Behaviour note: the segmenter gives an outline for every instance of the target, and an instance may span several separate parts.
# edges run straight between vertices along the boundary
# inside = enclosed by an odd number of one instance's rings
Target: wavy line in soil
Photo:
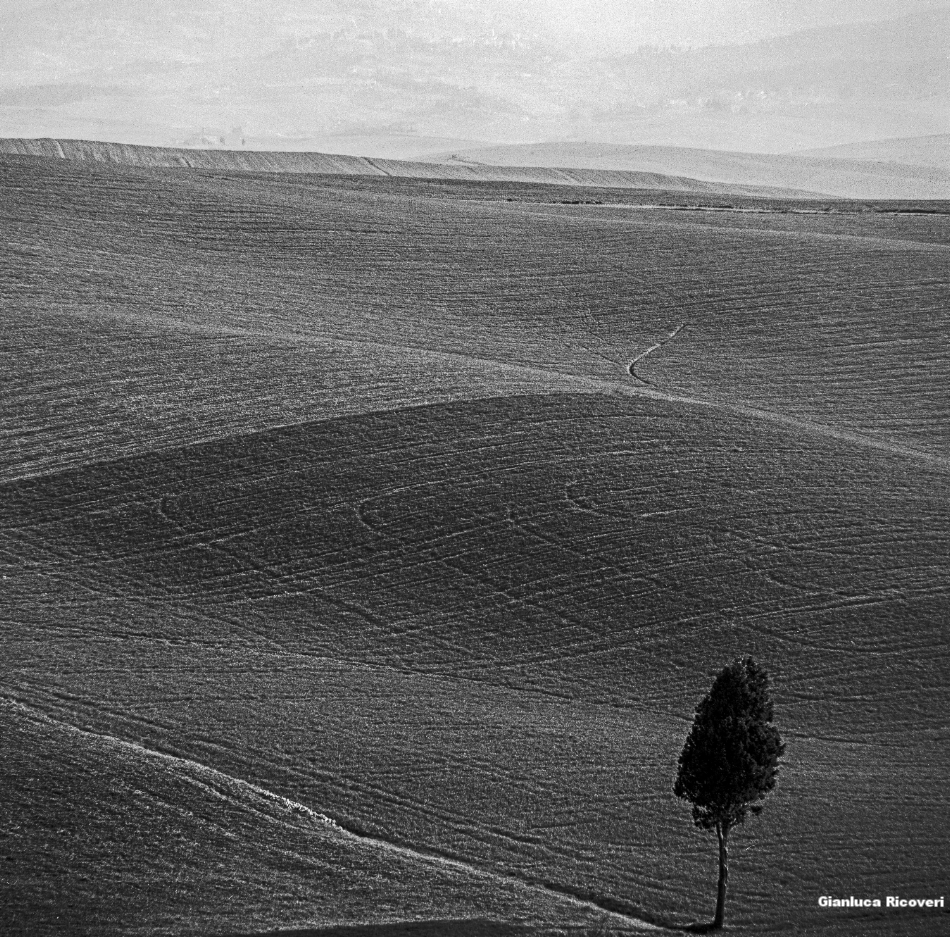
[[[571,887],[544,881],[535,881],[477,866],[451,855],[412,847],[378,837],[340,823],[323,813],[246,780],[232,776],[197,761],[157,750],[104,733],[94,732],[51,717],[26,703],[8,691],[0,691],[0,703],[17,710],[31,721],[49,725],[83,738],[133,753],[153,763],[157,763],[195,783],[204,784],[227,798],[227,788],[232,788],[326,827],[338,835],[420,863],[493,880],[531,892],[557,895],[569,904],[604,915],[626,930],[663,930],[659,926],[608,906],[612,900],[599,901],[595,898],[577,894]]]
[[[104,314],[120,320],[143,318],[151,323],[191,333],[248,336],[305,346],[309,344],[354,347],[370,347],[383,351],[409,352],[438,360],[475,362],[505,373],[515,373],[564,384],[557,392],[622,394],[647,397],[668,402],[721,410],[807,432],[925,462],[945,471],[950,470],[950,457],[897,444],[885,439],[878,439],[803,418],[723,400],[675,394],[644,384],[635,386],[616,380],[574,374],[518,363],[460,353],[337,336],[327,333],[268,332],[223,326],[206,326],[161,316],[127,316],[116,313]],[[231,433],[208,437],[182,445],[146,450],[150,452],[166,452],[183,450],[192,446],[232,438],[248,437],[275,430],[325,421],[318,419],[275,424],[251,433]],[[683,323],[665,339],[634,359],[627,368],[636,380],[643,382],[633,368],[636,363],[677,336],[687,323]],[[70,469],[56,469],[50,472],[35,472],[2,479],[3,486],[37,478],[54,476]],[[129,456],[121,456],[88,464],[106,464],[122,461]],[[100,318],[104,313],[96,312],[87,315]]]
[[[637,372],[636,365],[641,361],[670,342],[674,340],[683,329],[687,323],[682,323],[665,338],[656,343],[634,358],[630,363],[628,367],[628,373],[633,377],[644,385],[649,386],[653,386],[650,381]]]

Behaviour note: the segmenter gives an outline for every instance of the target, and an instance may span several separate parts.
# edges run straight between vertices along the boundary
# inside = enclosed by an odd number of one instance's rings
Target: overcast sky
[[[283,146],[336,134],[388,133],[412,136],[514,142],[548,139],[582,139],[774,150],[947,132],[950,47],[949,13],[922,13],[950,9],[950,0],[0,0],[0,136],[75,136],[170,144],[221,137],[235,128],[255,146]],[[747,44],[812,29],[825,31],[782,40],[764,49]],[[645,46],[678,47],[677,53],[627,55]],[[877,27],[834,29],[864,21]],[[713,44],[734,49],[694,51]]]

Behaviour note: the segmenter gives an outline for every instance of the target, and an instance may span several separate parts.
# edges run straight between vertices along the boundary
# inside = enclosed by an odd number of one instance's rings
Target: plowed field
[[[941,897],[950,871],[947,732],[950,583],[948,214],[883,214],[877,205],[814,215],[763,202],[750,211],[675,211],[638,191],[598,206],[599,190],[135,169],[6,156],[0,163],[2,377],[0,769],[8,807],[0,812],[0,924],[5,933],[238,933],[435,920],[430,933],[509,933],[674,927],[710,917],[715,881],[714,838],[698,834],[670,788],[693,708],[718,670],[737,654],[752,654],[769,669],[789,754],[764,814],[736,833],[727,919],[742,933],[934,934],[944,912],[820,909],[819,895]]]

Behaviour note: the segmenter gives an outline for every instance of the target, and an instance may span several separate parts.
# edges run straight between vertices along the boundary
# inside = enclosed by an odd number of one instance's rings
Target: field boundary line
[[[106,733],[83,729],[49,715],[19,698],[8,689],[0,687],[0,703],[11,709],[18,710],[23,717],[35,723],[45,724],[112,748],[130,751],[147,761],[159,763],[196,784],[201,784],[203,779],[232,787],[298,815],[303,815],[341,837],[413,860],[423,864],[501,882],[522,890],[555,898],[590,911],[609,916],[628,929],[659,931],[666,929],[634,916],[607,908],[596,901],[572,894],[569,888],[532,880],[478,866],[448,854],[416,848],[348,828],[331,817],[300,802],[276,793],[244,779],[231,775],[192,759],[161,751]],[[264,816],[274,822],[279,822],[275,817]]]
[[[148,316],[144,321],[192,332],[244,336],[299,345],[342,345],[350,347],[365,347],[413,353],[432,358],[472,362],[508,373],[515,373],[570,385],[554,389],[539,390],[539,394],[570,393],[602,393],[613,395],[643,396],[664,401],[721,410],[790,427],[907,457],[925,461],[950,471],[950,457],[925,451],[772,410],[709,398],[695,397],[667,392],[651,387],[634,387],[620,380],[576,374],[458,352],[444,351],[417,346],[335,336],[328,333],[313,333],[283,332],[276,335],[258,330],[201,325],[163,316]],[[502,399],[515,396],[528,396],[523,393],[491,394],[479,399]],[[118,313],[104,314],[120,321],[129,322],[131,318]],[[319,419],[285,424],[291,426],[328,421]],[[424,403],[400,409],[414,409],[430,406]],[[83,316],[96,317],[104,313],[88,313]],[[684,323],[674,332],[678,333],[688,323]],[[384,410],[368,412],[396,412]],[[232,434],[218,438],[232,438]]]
[[[502,213],[524,217],[552,219],[572,224],[595,222],[599,224],[645,226],[649,224],[678,229],[689,223],[675,218],[612,217],[600,218],[595,216],[607,209],[622,209],[643,213],[662,211],[674,216],[677,211],[663,206],[627,204],[580,205],[548,202],[523,202],[524,208],[486,200],[468,200],[464,204],[479,208],[489,206]],[[836,241],[867,249],[930,252],[945,252],[950,250],[950,244],[933,241],[923,241],[906,238],[890,238],[868,235],[787,230],[767,227],[756,228],[736,226],[723,226],[697,221],[705,227],[733,232],[737,235],[764,235],[787,239],[811,241]],[[532,211],[529,206],[541,206],[548,211]],[[583,214],[582,210],[591,210],[594,214]]]
[[[944,471],[950,471],[950,457],[910,447],[776,411],[712,398],[695,397],[662,391],[652,386],[634,386],[621,380],[575,374],[457,352],[443,351],[416,346],[334,336],[327,333],[269,332],[225,326],[207,326],[162,316],[131,317],[115,312],[72,313],[80,318],[106,318],[133,325],[138,322],[158,327],[165,326],[189,333],[257,338],[290,345],[365,347],[409,353],[435,359],[473,363],[505,373],[537,378],[547,384],[533,392],[492,393],[461,398],[456,403],[472,400],[578,393],[635,396],[732,413],[752,419],[771,423],[928,463]],[[96,460],[75,466],[0,478],[0,488],[33,479],[52,477],[95,465],[114,464],[149,454],[174,452],[229,439],[249,438],[284,429],[347,419],[345,415],[298,420],[249,431],[213,435],[187,443],[157,448],[147,448],[135,453]],[[387,413],[426,408],[434,405],[423,402],[394,409],[371,409],[358,414]],[[631,364],[655,350],[659,346],[653,346]],[[674,332],[679,333],[685,323]]]

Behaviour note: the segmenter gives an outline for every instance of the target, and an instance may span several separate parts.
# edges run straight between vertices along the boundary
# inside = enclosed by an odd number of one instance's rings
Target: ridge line
[[[253,337],[300,346],[308,344],[376,348],[407,352],[435,358],[472,362],[505,372],[544,378],[550,385],[530,393],[494,394],[461,398],[444,404],[461,403],[468,401],[562,394],[592,394],[636,396],[725,412],[847,442],[911,459],[927,462],[943,471],[950,471],[950,457],[880,439],[777,411],[727,401],[666,392],[649,386],[635,386],[618,379],[579,375],[456,352],[428,349],[424,347],[333,336],[326,333],[309,335],[297,332],[284,332],[276,335],[262,331],[225,326],[207,326],[161,316],[129,317],[116,312],[78,313],[81,318],[107,317],[127,324],[142,321],[159,327],[164,324],[185,332]],[[282,429],[377,413],[392,413],[438,405],[423,400],[419,403],[392,409],[370,409],[361,414],[338,415],[274,425],[255,430],[213,436],[191,442],[92,461],[47,472],[27,473],[9,478],[0,478],[0,488],[37,478],[53,477],[88,466],[112,464],[152,453],[183,451],[194,446],[230,439],[247,438]],[[633,361],[625,370],[636,379],[640,379],[629,367],[677,335],[685,323],[670,336]],[[561,387],[551,387],[550,383],[560,383]]]
[[[145,319],[189,331],[210,332],[258,337],[274,341],[284,340],[292,344],[332,344],[403,351],[437,358],[472,362],[504,371],[542,378],[568,385],[557,389],[538,390],[539,394],[564,393],[597,393],[639,396],[736,413],[748,417],[790,427],[907,457],[929,462],[950,471],[950,457],[902,445],[778,411],[727,401],[667,392],[649,387],[637,387],[618,379],[581,375],[459,352],[437,350],[419,346],[341,337],[325,333],[309,335],[297,332],[280,332],[280,337],[258,330],[227,327],[215,328],[159,316]],[[678,335],[687,323],[682,323],[661,345]],[[108,314],[122,321],[131,321],[117,313]],[[500,397],[529,396],[525,394],[494,395]]]

